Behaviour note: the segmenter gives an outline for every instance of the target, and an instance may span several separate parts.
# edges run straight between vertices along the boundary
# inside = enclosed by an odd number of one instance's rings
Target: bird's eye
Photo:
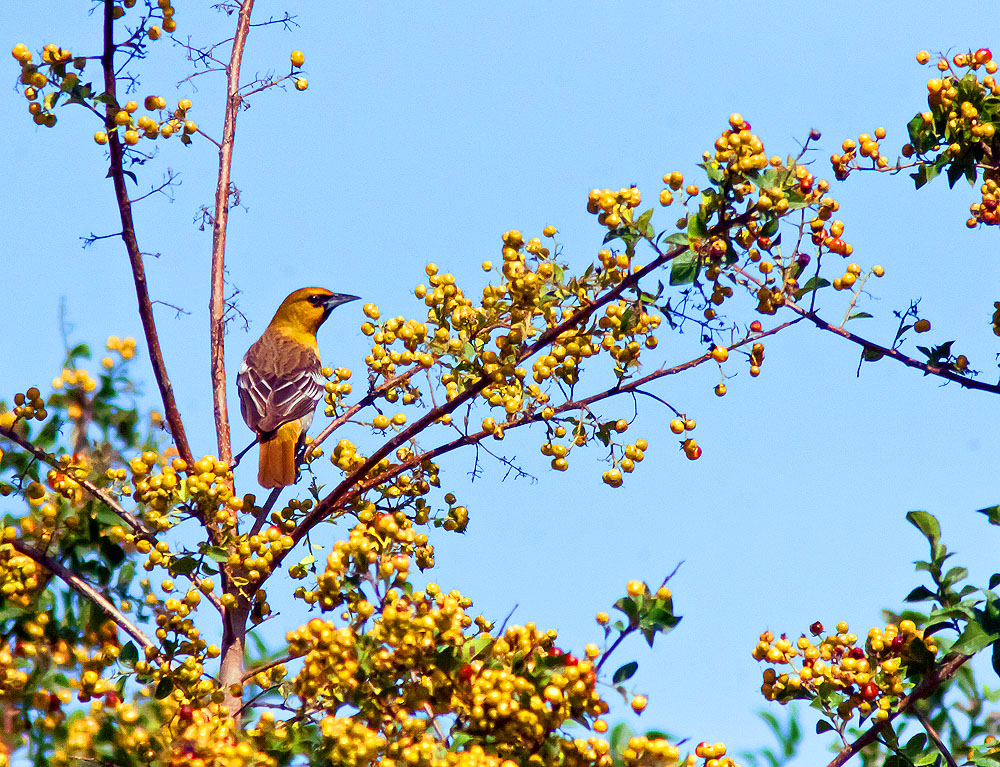
[[[308,297],[307,299],[312,305],[316,307],[320,307],[324,304],[325,296],[319,294],[315,294]]]

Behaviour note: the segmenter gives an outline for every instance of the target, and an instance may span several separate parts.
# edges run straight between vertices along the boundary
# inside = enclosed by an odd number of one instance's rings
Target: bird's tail
[[[281,426],[270,439],[261,442],[260,447],[258,480],[260,485],[265,488],[285,487],[294,484],[296,477],[295,454],[302,432],[300,421],[296,420]]]

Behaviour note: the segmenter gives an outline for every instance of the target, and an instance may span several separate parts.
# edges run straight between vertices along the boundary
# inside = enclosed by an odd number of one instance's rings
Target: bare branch
[[[127,250],[132,269],[140,316],[142,322],[150,359],[161,396],[167,422],[180,457],[192,465],[194,461],[166,369],[160,346],[147,284],[142,255],[137,242],[123,167],[124,151],[116,130],[113,118],[116,111],[117,76],[114,67],[114,57],[116,49],[113,38],[115,3],[111,0],[104,0],[103,54],[101,58],[104,75],[105,91],[111,98],[106,119],[108,130],[112,177],[122,225],[122,238]]]
[[[239,76],[246,39],[249,32],[253,0],[244,0],[240,7],[230,60],[227,70],[227,90],[226,111],[219,153],[219,171],[216,190],[216,199],[213,228],[210,305],[210,338],[211,378],[219,458],[228,463],[232,458],[226,389],[224,350],[226,303],[224,288],[225,254],[230,192],[231,167],[237,117],[242,99],[239,93]]]

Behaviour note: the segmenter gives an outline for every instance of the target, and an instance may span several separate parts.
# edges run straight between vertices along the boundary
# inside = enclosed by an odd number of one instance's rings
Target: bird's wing
[[[322,375],[319,357],[313,349],[281,334],[267,332],[247,351],[237,377],[237,384],[243,418],[249,427],[260,434],[272,432],[284,423],[312,415],[317,403],[323,396],[325,380]]]

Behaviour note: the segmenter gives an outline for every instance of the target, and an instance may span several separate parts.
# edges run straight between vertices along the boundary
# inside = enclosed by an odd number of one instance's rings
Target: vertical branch
[[[226,391],[226,379],[224,353],[225,315],[224,278],[226,234],[228,219],[232,157],[237,116],[242,99],[240,95],[240,69],[246,40],[250,27],[250,21],[254,0],[244,0],[240,7],[230,60],[227,70],[227,92],[225,117],[219,153],[219,169],[216,192],[211,265],[210,310],[210,336],[211,380],[219,459],[228,463],[232,458]]]
[[[240,7],[230,60],[227,70],[227,90],[225,118],[219,152],[219,170],[217,182],[212,247],[210,301],[210,370],[219,459],[229,463],[232,458],[226,390],[226,379],[224,355],[225,315],[224,279],[226,235],[228,219],[232,157],[237,116],[242,99],[240,95],[240,71],[254,0],[243,0]],[[237,603],[226,607],[223,617],[222,652],[220,666],[220,683],[231,715],[238,715],[241,700],[231,692],[230,687],[241,682],[243,675],[249,601],[244,595],[236,593]],[[227,593],[238,592],[223,568],[223,588]]]
[[[171,434],[181,458],[190,464],[194,463],[162,355],[150,300],[142,256],[136,237],[130,201],[128,195],[123,167],[124,152],[113,119],[117,108],[116,75],[114,65],[115,52],[113,18],[114,3],[110,0],[105,0],[103,23],[103,51],[101,59],[105,92],[111,97],[107,109],[106,124],[108,128],[110,156],[111,161],[110,170],[122,227],[122,236],[129,258],[135,286],[139,311],[151,363],[160,393]]]

